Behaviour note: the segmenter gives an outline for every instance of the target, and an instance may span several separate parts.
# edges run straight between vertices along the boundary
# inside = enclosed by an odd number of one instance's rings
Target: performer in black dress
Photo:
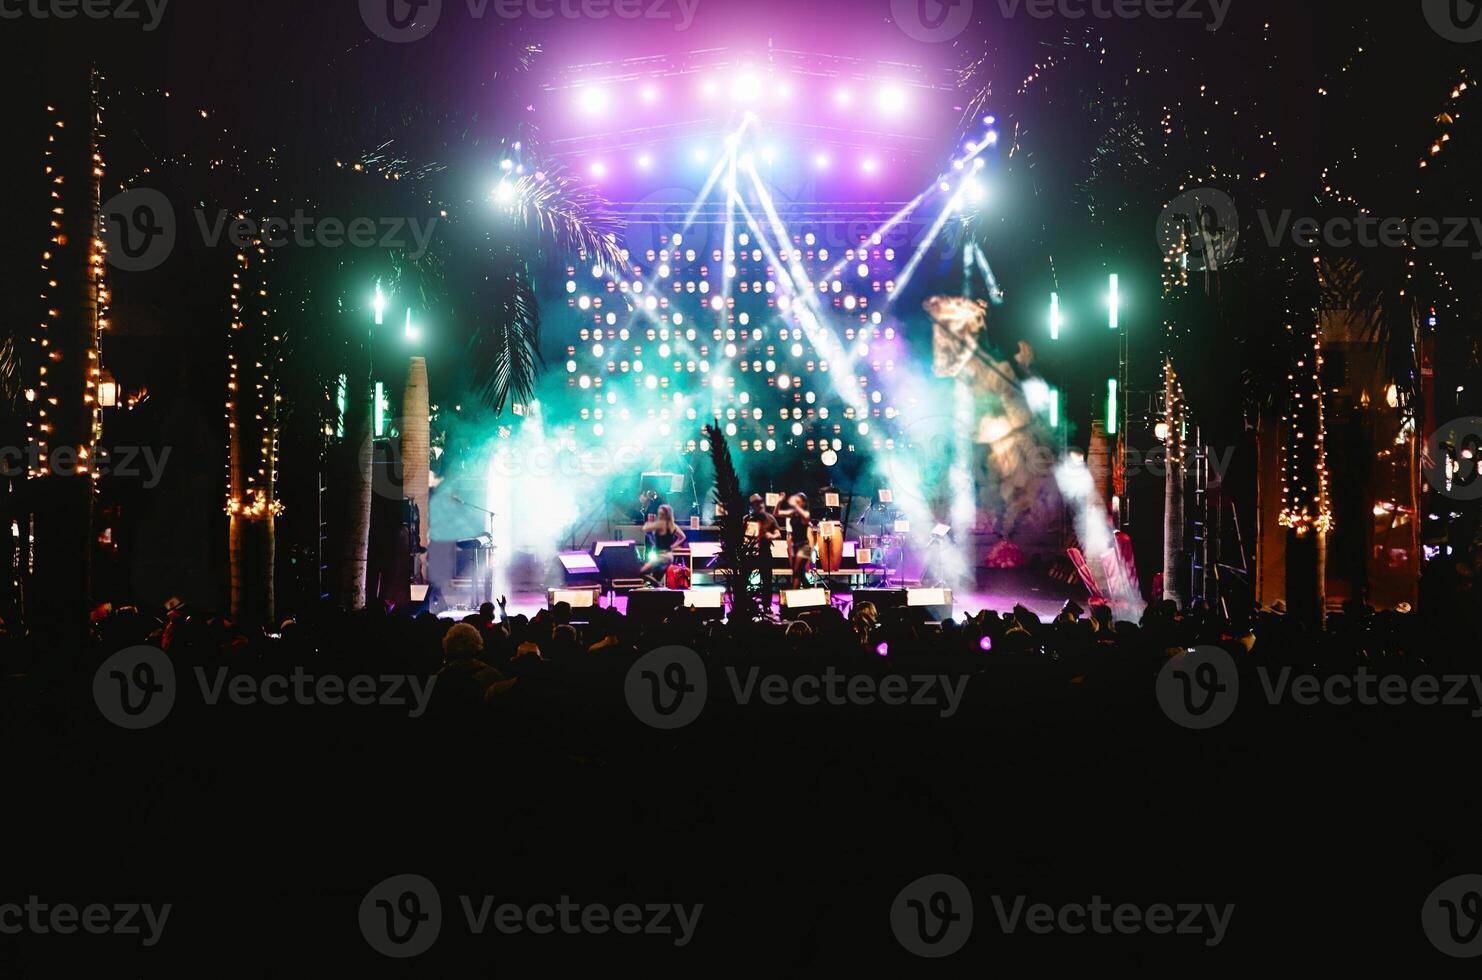
[[[647,536],[649,559],[642,568],[642,572],[646,577],[654,578],[653,572],[669,567],[673,560],[672,550],[683,545],[686,539],[684,532],[674,520],[671,505],[662,504],[657,507],[655,515],[642,526]]]
[[[792,571],[792,588],[803,588],[811,561],[812,544],[809,533],[811,516],[808,510],[808,501],[805,494],[797,493],[779,502],[775,515],[779,525],[783,528],[789,544],[789,558]]]

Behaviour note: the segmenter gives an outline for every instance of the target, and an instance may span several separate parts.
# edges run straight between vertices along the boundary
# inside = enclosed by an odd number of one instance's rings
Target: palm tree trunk
[[[415,356],[410,359],[408,379],[404,391],[401,422],[402,476],[403,494],[415,503],[419,517],[419,537],[416,543],[421,549],[413,558],[413,583],[426,584],[426,555],[430,534],[428,503],[429,499],[430,447],[430,413],[426,358]]]

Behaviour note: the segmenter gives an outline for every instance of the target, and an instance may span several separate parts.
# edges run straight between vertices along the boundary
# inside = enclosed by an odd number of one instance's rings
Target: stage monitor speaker
[[[724,587],[703,587],[688,589],[684,595],[684,606],[698,611],[703,619],[718,619],[724,617],[725,599],[726,591]]]
[[[824,608],[830,605],[829,591],[820,588],[811,589],[781,590],[780,611],[783,618],[792,619],[807,611]]]
[[[678,590],[658,589],[636,589],[628,593],[627,616],[636,622],[659,622],[675,611],[681,608],[685,602],[686,592]]]
[[[601,588],[594,586],[587,588],[576,587],[568,588],[548,588],[548,606],[553,607],[560,602],[567,602],[573,609],[597,607]]]
[[[604,579],[629,578],[641,577],[642,562],[634,542],[628,541],[599,541],[594,544],[595,560]]]
[[[907,597],[905,589],[857,589],[853,591],[852,596],[853,607],[857,608],[863,602],[871,602],[882,617],[887,610],[905,606]]]
[[[562,568],[565,585],[579,585],[600,574],[600,570],[596,562],[591,555],[583,551],[559,552],[558,559]]]
[[[936,588],[911,588],[906,591],[906,606],[911,607],[920,607],[925,608],[930,619],[938,622],[953,618],[953,596],[950,589]]]

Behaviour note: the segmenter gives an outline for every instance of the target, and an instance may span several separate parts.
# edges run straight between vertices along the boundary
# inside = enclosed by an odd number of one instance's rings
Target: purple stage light
[[[996,122],[996,117],[993,115],[986,115],[983,120],[985,126],[993,126]]]
[[[904,109],[906,100],[905,93],[899,86],[891,85],[882,89],[878,99],[880,108],[887,113],[897,113]]]
[[[880,642],[875,648],[878,655],[882,657],[888,656],[889,648],[888,643],[884,642]]]
[[[579,104],[584,111],[590,114],[597,114],[606,108],[608,100],[607,93],[599,87],[590,86],[579,89],[578,98]]]
[[[992,640],[990,636],[984,635],[979,642],[979,646],[982,651],[987,652],[992,649]]]
[[[591,164],[589,169],[592,176],[598,178],[605,176],[606,172],[606,167],[600,160]]]
[[[651,104],[656,102],[658,98],[658,91],[656,87],[652,85],[646,85],[641,91],[640,96],[641,100],[645,103]]]
[[[650,169],[652,165],[652,158],[649,154],[644,153],[637,158],[636,163],[639,169],[644,170]]]
[[[866,157],[860,162],[861,170],[867,173],[872,174],[876,172],[878,168],[878,163],[873,157]]]
[[[853,98],[852,92],[847,88],[840,88],[835,91],[834,98],[836,104],[841,107],[846,107],[852,104]]]
[[[814,161],[815,168],[820,170],[827,169],[830,165],[830,159],[828,155],[824,153],[815,154]]]

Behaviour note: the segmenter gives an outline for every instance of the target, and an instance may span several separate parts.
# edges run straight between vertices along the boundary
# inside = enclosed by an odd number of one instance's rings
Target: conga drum
[[[820,522],[818,529],[818,543],[819,565],[823,572],[836,572],[841,567],[843,547],[843,525],[837,521],[828,520]]]

